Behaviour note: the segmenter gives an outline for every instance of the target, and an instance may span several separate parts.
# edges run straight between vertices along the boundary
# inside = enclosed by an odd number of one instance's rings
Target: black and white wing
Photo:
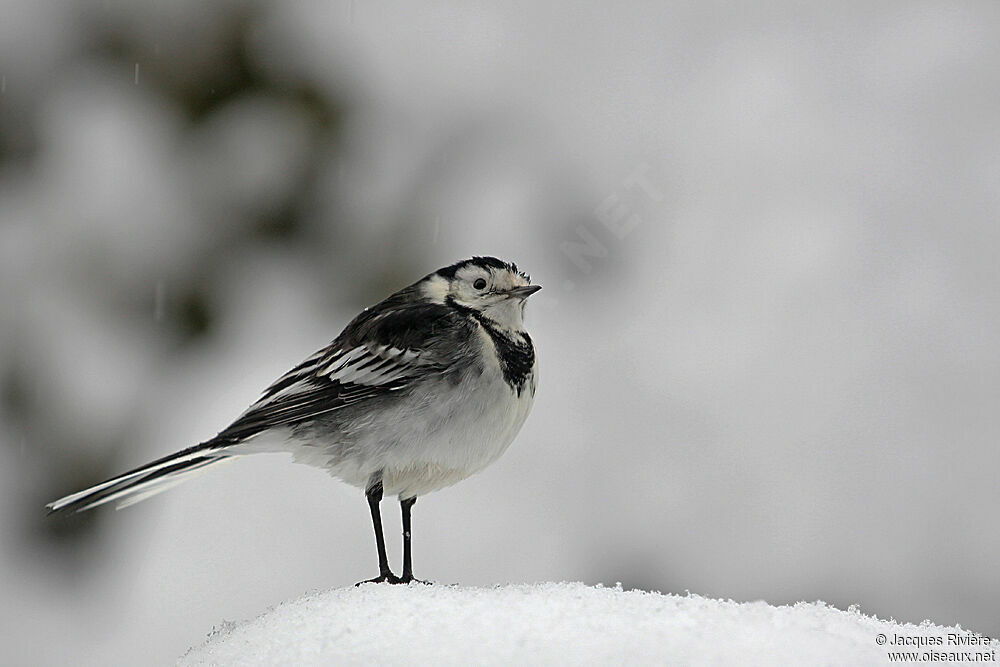
[[[275,382],[258,401],[218,436],[223,442],[239,442],[270,428],[294,424],[368,399],[401,390],[416,378],[438,370],[435,365],[422,359],[420,351],[396,348],[388,345],[360,345],[355,347],[323,350],[307,360]]]
[[[373,398],[402,390],[416,380],[445,370],[448,362],[428,343],[432,334],[448,329],[451,310],[430,304],[378,313],[363,313],[328,347],[314,354],[273,383],[256,403],[216,437],[216,446],[232,444],[249,438],[270,428],[291,425]]]

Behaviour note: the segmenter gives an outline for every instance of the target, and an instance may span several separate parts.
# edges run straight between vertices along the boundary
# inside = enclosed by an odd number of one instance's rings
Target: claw
[[[384,583],[395,584],[406,583],[399,577],[390,572],[385,572],[378,577],[368,580],[362,581],[357,583],[356,586],[360,586],[367,583]]]

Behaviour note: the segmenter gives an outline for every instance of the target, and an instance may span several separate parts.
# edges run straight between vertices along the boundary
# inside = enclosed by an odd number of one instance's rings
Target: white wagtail
[[[519,431],[532,406],[537,381],[535,349],[523,323],[524,299],[541,289],[513,264],[491,257],[475,257],[440,269],[361,312],[331,344],[314,354],[274,382],[254,404],[214,438],[48,504],[49,511],[86,510],[114,500],[121,508],[152,496],[213,464],[256,452],[290,452],[296,461],[323,468],[335,477],[365,490],[375,531],[380,573],[372,582],[407,583],[413,581],[410,544],[410,511],[418,496],[449,486],[483,469],[503,453]],[[379,508],[383,493],[397,494],[401,505],[404,542],[402,577],[395,576],[388,565]]]

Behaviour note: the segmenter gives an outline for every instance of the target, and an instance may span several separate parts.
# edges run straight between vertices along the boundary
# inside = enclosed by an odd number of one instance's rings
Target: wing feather
[[[252,437],[270,428],[294,424],[355,404],[404,389],[416,380],[430,374],[446,372],[451,359],[440,348],[439,341],[469,335],[469,325],[451,308],[443,304],[414,300],[413,286],[393,295],[374,307],[363,312],[327,347],[315,353],[274,382],[259,399],[217,437],[232,444]]]
[[[274,383],[256,403],[218,436],[231,441],[243,440],[270,428],[294,424],[356,403],[403,389],[416,378],[442,370],[439,366],[424,360],[419,352],[385,345],[369,346],[361,345],[348,350],[327,348],[325,355],[315,355]]]

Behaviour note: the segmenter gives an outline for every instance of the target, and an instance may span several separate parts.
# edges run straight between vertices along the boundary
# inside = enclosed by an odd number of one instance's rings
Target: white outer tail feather
[[[225,456],[208,461],[184,471],[171,474],[163,478],[132,487],[122,492],[124,495],[122,500],[116,504],[116,509],[121,509],[147,499],[201,474],[210,466],[235,460],[238,456]],[[81,509],[89,509],[114,499],[114,497],[110,497]],[[150,486],[146,491],[139,491],[145,486]]]
[[[212,465],[233,460],[239,456],[218,450],[214,453],[210,450],[201,449],[193,451],[185,451],[176,456],[162,460],[151,466],[139,468],[78,492],[72,494],[45,505],[52,513],[77,503],[84,502],[76,511],[84,511],[117,500],[116,509],[120,509],[141,501],[167,490],[205,470]],[[191,465],[152,479],[144,480],[144,478],[162,469],[184,463],[190,461]],[[111,489],[133,478],[135,482],[113,491]]]

